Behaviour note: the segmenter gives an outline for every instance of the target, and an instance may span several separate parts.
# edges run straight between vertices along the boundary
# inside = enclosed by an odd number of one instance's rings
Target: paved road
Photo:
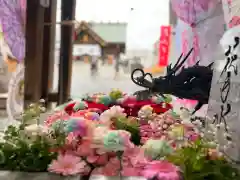
[[[139,87],[134,84],[131,80],[130,75],[130,73],[125,73],[121,71],[118,79],[114,80],[114,66],[107,65],[103,66],[100,67],[98,75],[95,77],[91,77],[90,74],[90,65],[79,61],[73,63],[73,71],[72,80],[71,95],[74,97],[79,96],[83,94],[90,93],[102,92],[106,93],[110,91],[111,91],[112,88],[118,88],[128,93],[130,93],[135,92],[135,91],[140,89]],[[57,73],[58,69],[56,64],[54,78],[54,88],[56,91],[58,80]]]

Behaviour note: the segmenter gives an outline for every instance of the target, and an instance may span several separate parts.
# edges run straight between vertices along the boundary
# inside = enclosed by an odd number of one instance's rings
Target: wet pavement
[[[125,92],[130,93],[132,93],[140,89],[140,88],[131,81],[130,73],[124,73],[122,69],[120,70],[119,75],[116,79],[114,79],[115,73],[114,69],[114,65],[107,65],[101,66],[99,67],[99,71],[95,77],[92,77],[90,73],[90,65],[82,62],[77,61],[73,63],[73,67],[72,72],[73,72],[72,77],[71,96],[74,97],[78,97],[84,94],[88,93],[92,94],[93,93],[101,92],[106,93],[110,91],[114,88],[118,88]],[[57,76],[58,70],[57,65],[55,65],[54,76],[54,90],[57,90],[58,77]]]

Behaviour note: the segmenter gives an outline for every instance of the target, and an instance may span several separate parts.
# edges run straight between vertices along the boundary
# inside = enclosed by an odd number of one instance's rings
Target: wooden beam
[[[38,101],[41,97],[41,92],[42,88],[41,87],[42,81],[41,76],[42,78],[42,52],[43,34],[44,12],[44,8],[40,5],[39,0],[28,0],[27,3],[26,20],[27,18],[26,25],[26,47],[25,68],[25,74],[24,97],[24,103],[25,107],[30,103]]]
[[[58,104],[61,104],[65,102],[69,99],[71,86],[72,68],[72,52],[73,38],[74,26],[63,26],[65,25],[61,26],[61,42],[60,55],[59,76],[59,84],[58,91],[59,95]],[[75,18],[76,0],[62,0],[61,3],[61,21],[72,20],[76,19]]]
[[[48,94],[51,90],[53,82],[54,61],[55,55],[55,38],[56,24],[55,26],[56,20],[57,0],[52,0],[50,1],[50,5],[49,7],[45,9],[44,18],[44,22],[51,22],[51,25],[45,25],[44,27],[43,48],[42,68],[42,91],[41,98],[45,99],[47,106],[48,100]]]

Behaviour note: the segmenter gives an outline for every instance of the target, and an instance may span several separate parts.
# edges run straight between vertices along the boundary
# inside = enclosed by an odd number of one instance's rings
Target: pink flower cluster
[[[179,124],[181,120],[180,119],[178,116],[174,117],[172,113],[171,115],[171,111],[169,111],[159,115],[155,114],[153,115],[152,120],[147,123],[140,126],[141,139],[141,143],[144,144],[147,140],[152,139],[157,139],[166,138],[168,135],[168,131],[172,125],[177,124]]]
[[[153,119],[147,123],[144,124],[140,126],[141,144],[145,144],[147,140],[152,139],[165,139],[171,142],[172,146],[175,148],[176,144],[175,141],[179,139],[177,138],[182,138],[183,141],[195,141],[200,137],[199,133],[195,130],[193,125],[184,123],[181,119],[179,119],[181,118],[171,111],[169,111],[159,115],[153,115]],[[182,134],[182,137],[173,137],[170,135],[174,134],[175,132],[176,136],[180,135],[181,136]],[[182,142],[182,145],[186,143]]]
[[[149,163],[150,162],[149,158],[148,160],[144,154],[144,150],[139,147],[134,147],[136,148],[126,150],[123,155],[122,160],[122,167],[123,165],[122,174],[124,176],[142,176],[142,172],[144,169],[145,165]]]
[[[48,170],[51,172],[63,175],[87,174],[91,173],[96,175],[115,176],[119,175],[120,171],[123,176],[132,176],[157,177],[162,180],[179,180],[179,169],[174,165],[168,162],[162,161],[154,161],[148,158],[145,154],[145,150],[140,146],[136,146],[130,141],[131,137],[130,133],[124,130],[115,130],[111,129],[111,122],[110,124],[111,117],[123,116],[124,115],[120,107],[114,107],[104,112],[100,116],[98,122],[94,119],[87,119],[83,112],[77,112],[78,114],[72,114],[71,116],[58,112],[54,115],[49,117],[45,122],[47,127],[51,128],[51,125],[58,121],[58,120],[66,122],[65,129],[68,134],[66,138],[66,147],[56,151],[59,153],[58,158],[51,163]],[[159,139],[167,134],[167,130],[175,121],[174,117],[168,114],[164,114],[163,116],[155,116],[155,120],[150,123],[140,126],[140,129],[142,137],[142,143],[149,139]],[[79,118],[86,123],[81,128],[86,128],[87,132],[85,135],[81,135],[74,133],[78,127],[77,118]],[[120,151],[122,154],[120,159],[119,155]],[[166,124],[167,128],[162,127]]]
[[[160,139],[162,136],[163,135],[162,130],[157,129],[159,128],[153,128],[150,124],[147,124],[140,126],[141,142],[143,145],[147,140],[152,139]]]

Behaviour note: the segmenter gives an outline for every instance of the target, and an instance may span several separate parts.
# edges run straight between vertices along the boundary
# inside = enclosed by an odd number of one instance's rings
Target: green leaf
[[[137,122],[130,122],[129,119],[125,118],[118,118],[113,120],[114,122],[114,124],[116,128],[121,130],[125,130],[131,133],[131,141],[136,145],[140,145],[140,141],[141,139],[140,135],[139,126]]]

